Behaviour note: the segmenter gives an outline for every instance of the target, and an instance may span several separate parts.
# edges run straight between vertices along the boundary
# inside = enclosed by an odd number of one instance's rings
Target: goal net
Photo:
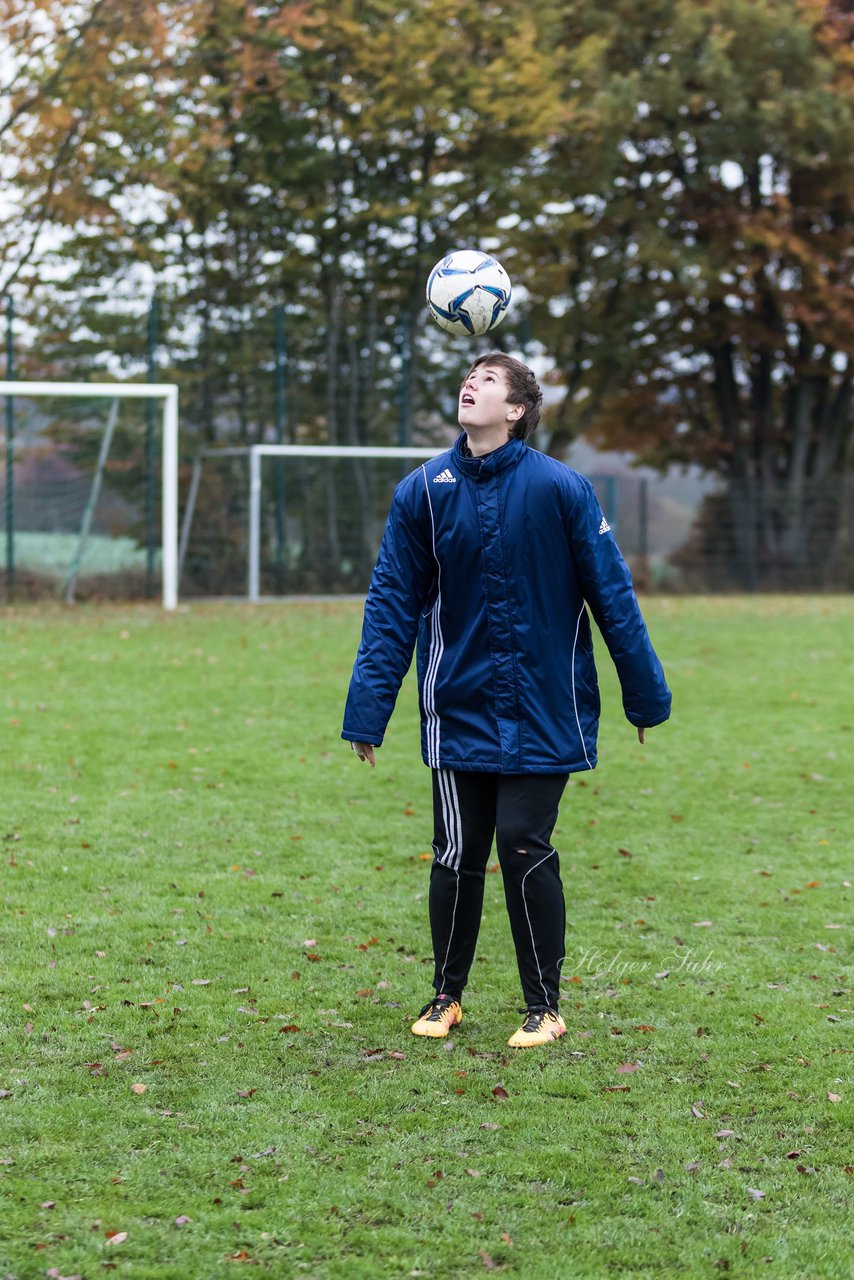
[[[245,597],[252,601],[280,595],[362,593],[367,589],[396,483],[423,459],[433,457],[445,446],[423,447],[256,445],[243,448],[206,449],[199,454],[193,465],[183,510],[179,544],[179,575],[181,597],[220,595]]]
[[[7,599],[54,596],[69,601],[82,598],[160,595],[166,608],[174,608],[177,601],[177,474],[178,394],[175,385],[158,383],[134,384],[0,381],[0,440],[3,464],[0,473],[0,593]]]

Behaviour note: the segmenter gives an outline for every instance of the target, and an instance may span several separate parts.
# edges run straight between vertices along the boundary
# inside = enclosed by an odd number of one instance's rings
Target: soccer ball
[[[430,315],[443,330],[462,336],[482,335],[496,327],[504,317],[510,304],[512,288],[508,273],[494,256],[472,249],[462,249],[446,255],[433,268],[428,277],[426,294]]]

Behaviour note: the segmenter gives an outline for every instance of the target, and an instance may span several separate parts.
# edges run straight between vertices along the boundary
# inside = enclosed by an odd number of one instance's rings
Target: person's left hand
[[[373,744],[359,742],[350,742],[351,748],[357,755],[361,761],[367,761],[372,769],[376,767],[376,763]]]
[[[645,741],[645,728],[641,727],[637,727],[637,734],[639,743],[643,745]]]

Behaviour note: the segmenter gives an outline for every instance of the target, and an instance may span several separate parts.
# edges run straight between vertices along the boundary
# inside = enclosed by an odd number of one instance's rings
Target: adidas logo
[[[607,520],[603,514],[601,523],[599,527],[598,533],[601,535],[611,530],[611,527],[607,521]]]
[[[456,478],[447,468],[433,478],[433,483],[456,483]]]

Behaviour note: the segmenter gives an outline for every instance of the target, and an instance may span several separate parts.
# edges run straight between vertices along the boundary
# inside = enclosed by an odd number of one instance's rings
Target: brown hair
[[[510,438],[525,439],[532,434],[539,422],[542,399],[542,393],[534,374],[523,362],[503,352],[495,352],[480,356],[474,362],[468,372],[484,365],[490,365],[501,369],[505,373],[508,386],[507,403],[513,405],[522,404],[525,410],[521,418],[510,426]]]

